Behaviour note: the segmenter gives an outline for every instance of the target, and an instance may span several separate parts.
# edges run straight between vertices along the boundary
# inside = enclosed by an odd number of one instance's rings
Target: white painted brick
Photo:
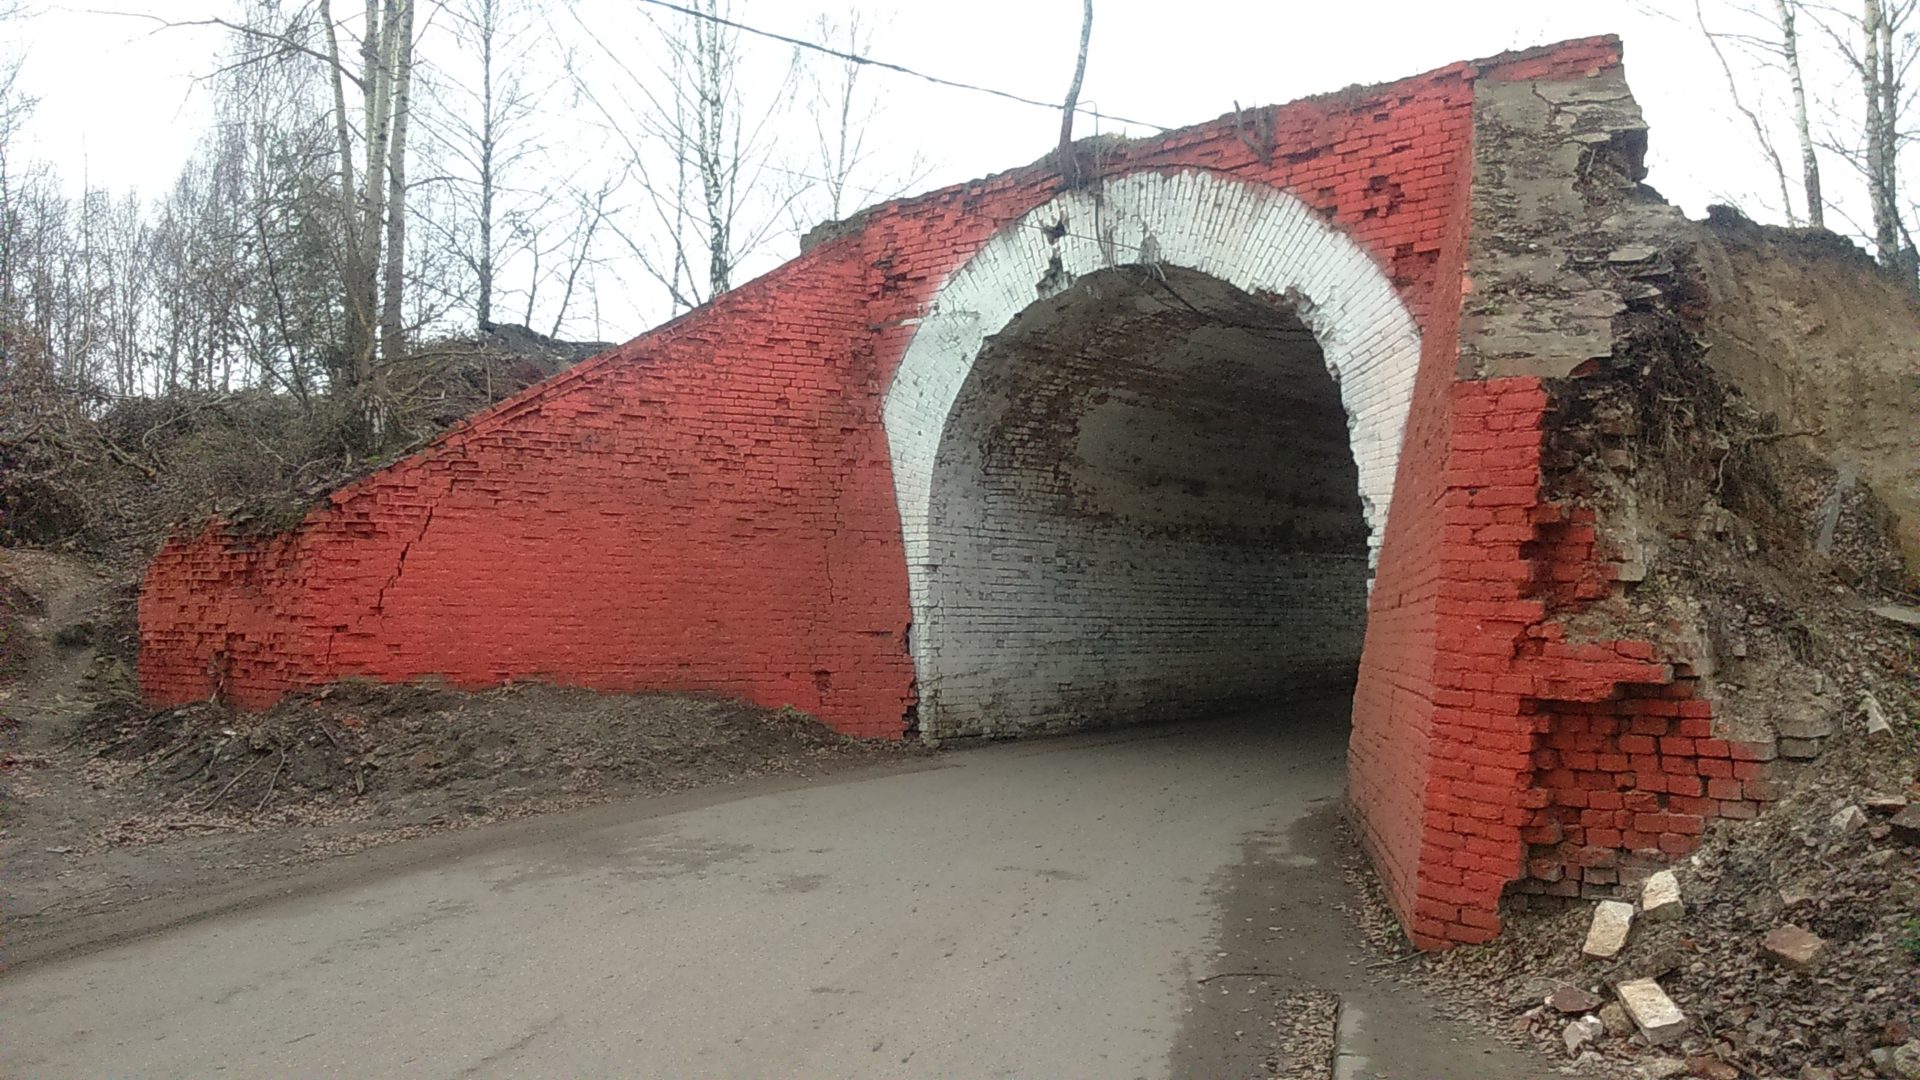
[[[957,695],[979,694],[996,679],[961,651],[938,652],[939,629],[963,612],[1019,611],[1006,627],[1059,646],[1085,640],[1089,625],[1121,625],[1154,612],[1177,618],[1184,596],[1204,606],[1206,625],[1234,625],[1219,588],[1255,596],[1313,576],[1306,568],[1292,578],[1275,566],[1257,583],[1220,567],[1166,575],[1154,587],[1174,590],[1122,609],[1100,584],[1150,561],[1175,559],[1175,552],[1091,532],[1045,541],[1045,522],[1021,517],[1022,504],[993,501],[999,548],[969,571],[984,591],[968,596],[935,595],[928,583],[938,565],[943,582],[953,577],[929,537],[941,524],[940,509],[931,505],[943,432],[982,345],[1037,299],[1036,287],[1056,251],[1069,281],[1107,267],[1109,258],[1098,238],[1110,235],[1120,262],[1136,261],[1149,236],[1158,247],[1161,264],[1207,272],[1250,292],[1304,293],[1303,319],[1321,341],[1327,368],[1337,376],[1369,531],[1369,563],[1378,558],[1420,352],[1420,338],[1412,317],[1370,255],[1292,196],[1277,189],[1196,171],[1174,174],[1142,173],[1106,180],[1099,193],[1066,193],[998,232],[944,283],[909,345],[885,401],[884,415],[904,536],[915,622],[914,650],[924,700],[934,712]],[[1090,669],[1036,655],[1022,661],[1056,700],[1027,696],[1018,708],[1063,718],[1059,687],[1083,690],[1141,663],[1122,647]],[[1065,217],[1069,235],[1054,245],[1041,230]],[[1005,579],[985,577],[990,567],[1017,563]],[[1034,589],[1043,589],[1051,610],[1038,608]],[[1178,655],[1156,637],[1157,656]],[[1012,661],[1004,652],[993,655],[1002,670]]]

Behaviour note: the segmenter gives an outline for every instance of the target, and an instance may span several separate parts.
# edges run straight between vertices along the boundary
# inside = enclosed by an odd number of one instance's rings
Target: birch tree
[[[1775,24],[1779,31],[1780,57],[1789,82],[1792,115],[1801,161],[1801,176],[1807,223],[1812,228],[1825,228],[1825,209],[1818,156],[1813,138],[1799,40],[1799,0],[1774,0]]]
[[[785,117],[797,74],[797,59],[789,59],[781,73],[749,90],[739,31],[730,26],[731,6],[723,0],[689,0],[693,13],[644,18],[655,37],[638,51],[658,57],[650,72],[628,63],[622,48],[580,23],[614,73],[610,87],[577,73],[575,88],[626,152],[622,164],[636,194],[634,204],[608,216],[607,225],[650,279],[664,289],[675,312],[699,306],[733,287],[738,266],[779,234],[796,191],[773,181],[782,168],[773,162],[777,124]]]
[[[1860,173],[1867,190],[1869,212],[1868,235],[1882,264],[1898,270],[1920,285],[1920,258],[1903,203],[1901,166],[1903,151],[1918,137],[1909,127],[1916,102],[1907,81],[1920,57],[1920,33],[1916,33],[1916,17],[1920,15],[1920,0],[1861,0],[1858,16],[1833,8],[1821,8],[1822,28],[1857,80],[1860,123],[1857,135],[1830,134],[1826,146]]]
[[[474,324],[483,331],[492,327],[502,296],[501,274],[518,233],[551,200],[551,195],[521,181],[541,150],[535,121],[543,104],[543,96],[528,86],[527,69],[540,58],[528,8],[522,0],[464,0],[445,9],[458,55],[435,66],[440,107],[423,119],[425,133],[447,154],[459,174],[455,185],[464,220],[444,236],[472,278]]]
[[[867,65],[853,59],[813,60],[804,73],[809,90],[805,107],[815,150],[802,171],[793,171],[794,190],[802,193],[793,205],[794,231],[801,235],[820,222],[841,220],[864,205],[900,197],[919,185],[928,172],[924,157],[916,152],[905,160],[886,165],[871,135],[883,112],[880,95],[866,76]],[[872,30],[855,11],[841,21],[822,14],[815,23],[818,40],[853,58],[868,55],[872,42]]]
[[[1734,104],[1751,129],[1778,185],[1789,225],[1800,223],[1793,191],[1797,187],[1807,225],[1820,228],[1835,220],[1873,247],[1879,261],[1920,285],[1920,253],[1916,253],[1913,230],[1920,211],[1919,182],[1910,175],[1919,138],[1913,71],[1920,62],[1920,0],[1740,0],[1719,5],[1711,27],[1703,0],[1694,0],[1694,18],[1719,62]],[[1797,183],[1790,183],[1785,157],[1774,149],[1775,126],[1782,111],[1788,117],[1798,158]],[[1847,169],[1838,175],[1822,167],[1837,162]],[[1738,66],[1729,57],[1751,61]]]
[[[1908,26],[1920,4],[1912,0],[1863,0],[1863,13],[1859,30],[1859,55],[1849,54],[1860,76],[1865,105],[1863,170],[1867,176],[1875,244],[1883,263],[1913,272],[1912,241],[1901,215],[1899,157],[1905,135],[1902,129],[1903,111],[1910,102],[1903,83],[1915,60],[1917,51]]]
[[[408,136],[411,118],[411,91],[414,66],[414,0],[387,0],[382,29],[380,77],[387,83],[388,134],[382,152],[387,160],[388,188],[385,211],[385,239],[381,331],[382,354],[393,358],[406,350],[405,292]]]
[[[1824,228],[1824,207],[1817,156],[1811,130],[1798,37],[1799,0],[1768,0],[1768,6],[1736,5],[1730,13],[1740,21],[1732,28],[1714,29],[1709,23],[1703,0],[1693,0],[1695,22],[1720,67],[1732,103],[1749,128],[1779,191],[1783,213],[1789,225],[1801,225],[1802,217],[1796,207],[1785,161],[1775,144],[1773,130],[1765,116],[1770,88],[1764,84],[1779,79],[1786,83],[1799,155],[1799,181],[1807,225]],[[1737,72],[1727,52],[1731,46],[1756,60],[1759,77],[1750,80]],[[1763,85],[1748,87],[1749,80]]]

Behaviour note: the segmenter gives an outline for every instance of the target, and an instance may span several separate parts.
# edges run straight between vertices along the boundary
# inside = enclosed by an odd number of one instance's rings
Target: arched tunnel
[[[1339,387],[1313,334],[1284,298],[1254,295],[1204,273],[1167,266],[1125,265],[1092,272],[1030,305],[984,344],[957,394],[940,435],[931,481],[924,602],[915,628],[922,732],[930,739],[1006,735],[1133,721],[1179,719],[1257,707],[1309,689],[1347,683],[1355,674],[1365,630],[1369,535]]]

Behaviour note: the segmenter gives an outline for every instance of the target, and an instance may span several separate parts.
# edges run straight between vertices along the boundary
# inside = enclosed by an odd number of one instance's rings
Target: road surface
[[[1539,1065],[1477,1042],[1425,1011],[1416,993],[1366,978],[1336,905],[1349,895],[1327,853],[1328,822],[1344,782],[1340,733],[1313,709],[1212,723],[987,747],[942,755],[931,768],[895,768],[684,807],[641,802],[494,838],[477,829],[432,858],[356,876],[343,858],[296,895],[11,973],[0,980],[0,1075],[24,1077],[1133,1077],[1265,1075],[1233,1034],[1252,1023],[1248,983],[1195,981],[1218,971],[1258,970],[1343,994],[1354,1075],[1497,1078],[1539,1075]]]

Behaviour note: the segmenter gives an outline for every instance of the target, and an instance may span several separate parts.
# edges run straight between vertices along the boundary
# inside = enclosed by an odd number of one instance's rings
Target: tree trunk
[[[1084,0],[1082,28],[1079,43],[1078,56],[1072,80],[1064,103],[1059,144],[1063,168],[1066,167],[1072,138],[1073,122],[1083,84],[1089,49],[1091,28],[1094,13],[1093,0]]]
[[[371,379],[377,357],[376,333],[379,302],[380,249],[385,220],[387,143],[391,111],[390,97],[391,73],[386,70],[381,0],[367,0],[362,56],[365,107],[364,116],[365,160],[356,277],[349,289],[354,298],[353,309],[363,317],[364,348],[354,359],[355,382],[363,384]],[[388,15],[396,0],[387,0]]]
[[[404,291],[406,212],[406,168],[411,76],[413,68],[413,0],[395,0],[390,5],[387,27],[387,69],[392,80],[391,101],[392,119],[388,155],[389,194],[387,200],[381,334],[382,356],[391,358],[405,351]]]
[[[320,0],[319,11],[327,42],[339,173],[339,209],[346,326],[345,352],[349,362],[345,371],[335,373],[352,379],[358,376],[362,359],[371,349],[370,333],[373,312],[357,288],[365,274],[358,258],[363,234],[359,218],[359,196],[356,188],[351,131],[344,92],[345,72],[330,0]]]
[[[1891,136],[1896,88],[1892,81],[1891,28],[1880,0],[1864,0],[1863,17],[1864,54],[1861,66],[1866,107],[1866,163],[1875,244],[1880,261],[1887,266],[1898,266],[1900,250],[1894,167],[1898,144]]]
[[[1824,205],[1819,164],[1811,135],[1809,115],[1800,59],[1796,21],[1796,0],[1775,0],[1782,37],[1783,56],[1789,79],[1796,134],[1800,151],[1807,222],[1811,228],[1824,228]]]
[[[1881,74],[1880,80],[1883,160],[1882,185],[1888,210],[1887,230],[1894,245],[1892,265],[1902,273],[1911,285],[1920,291],[1920,257],[1907,230],[1900,205],[1900,155],[1908,137],[1902,130],[1903,107],[1912,100],[1902,101],[1901,94],[1906,65],[1913,60],[1912,53],[1903,59],[1896,50],[1894,12],[1887,9],[1887,0],[1882,0],[1880,40]],[[1901,9],[1901,25],[1912,11],[1910,7]]]
[[[709,300],[729,290],[731,286],[731,190],[730,163],[726,145],[728,94],[731,81],[727,43],[720,28],[701,19],[695,33],[701,97],[696,126],[704,208],[708,217]],[[717,15],[717,3],[711,0],[705,5],[710,15]]]
[[[497,0],[483,0],[481,41],[482,123],[480,146],[480,199],[478,255],[476,266],[478,281],[477,328],[483,331],[492,326],[491,311],[494,274],[493,223],[493,207],[495,195],[494,159],[497,139],[494,93],[493,47],[497,23]]]

